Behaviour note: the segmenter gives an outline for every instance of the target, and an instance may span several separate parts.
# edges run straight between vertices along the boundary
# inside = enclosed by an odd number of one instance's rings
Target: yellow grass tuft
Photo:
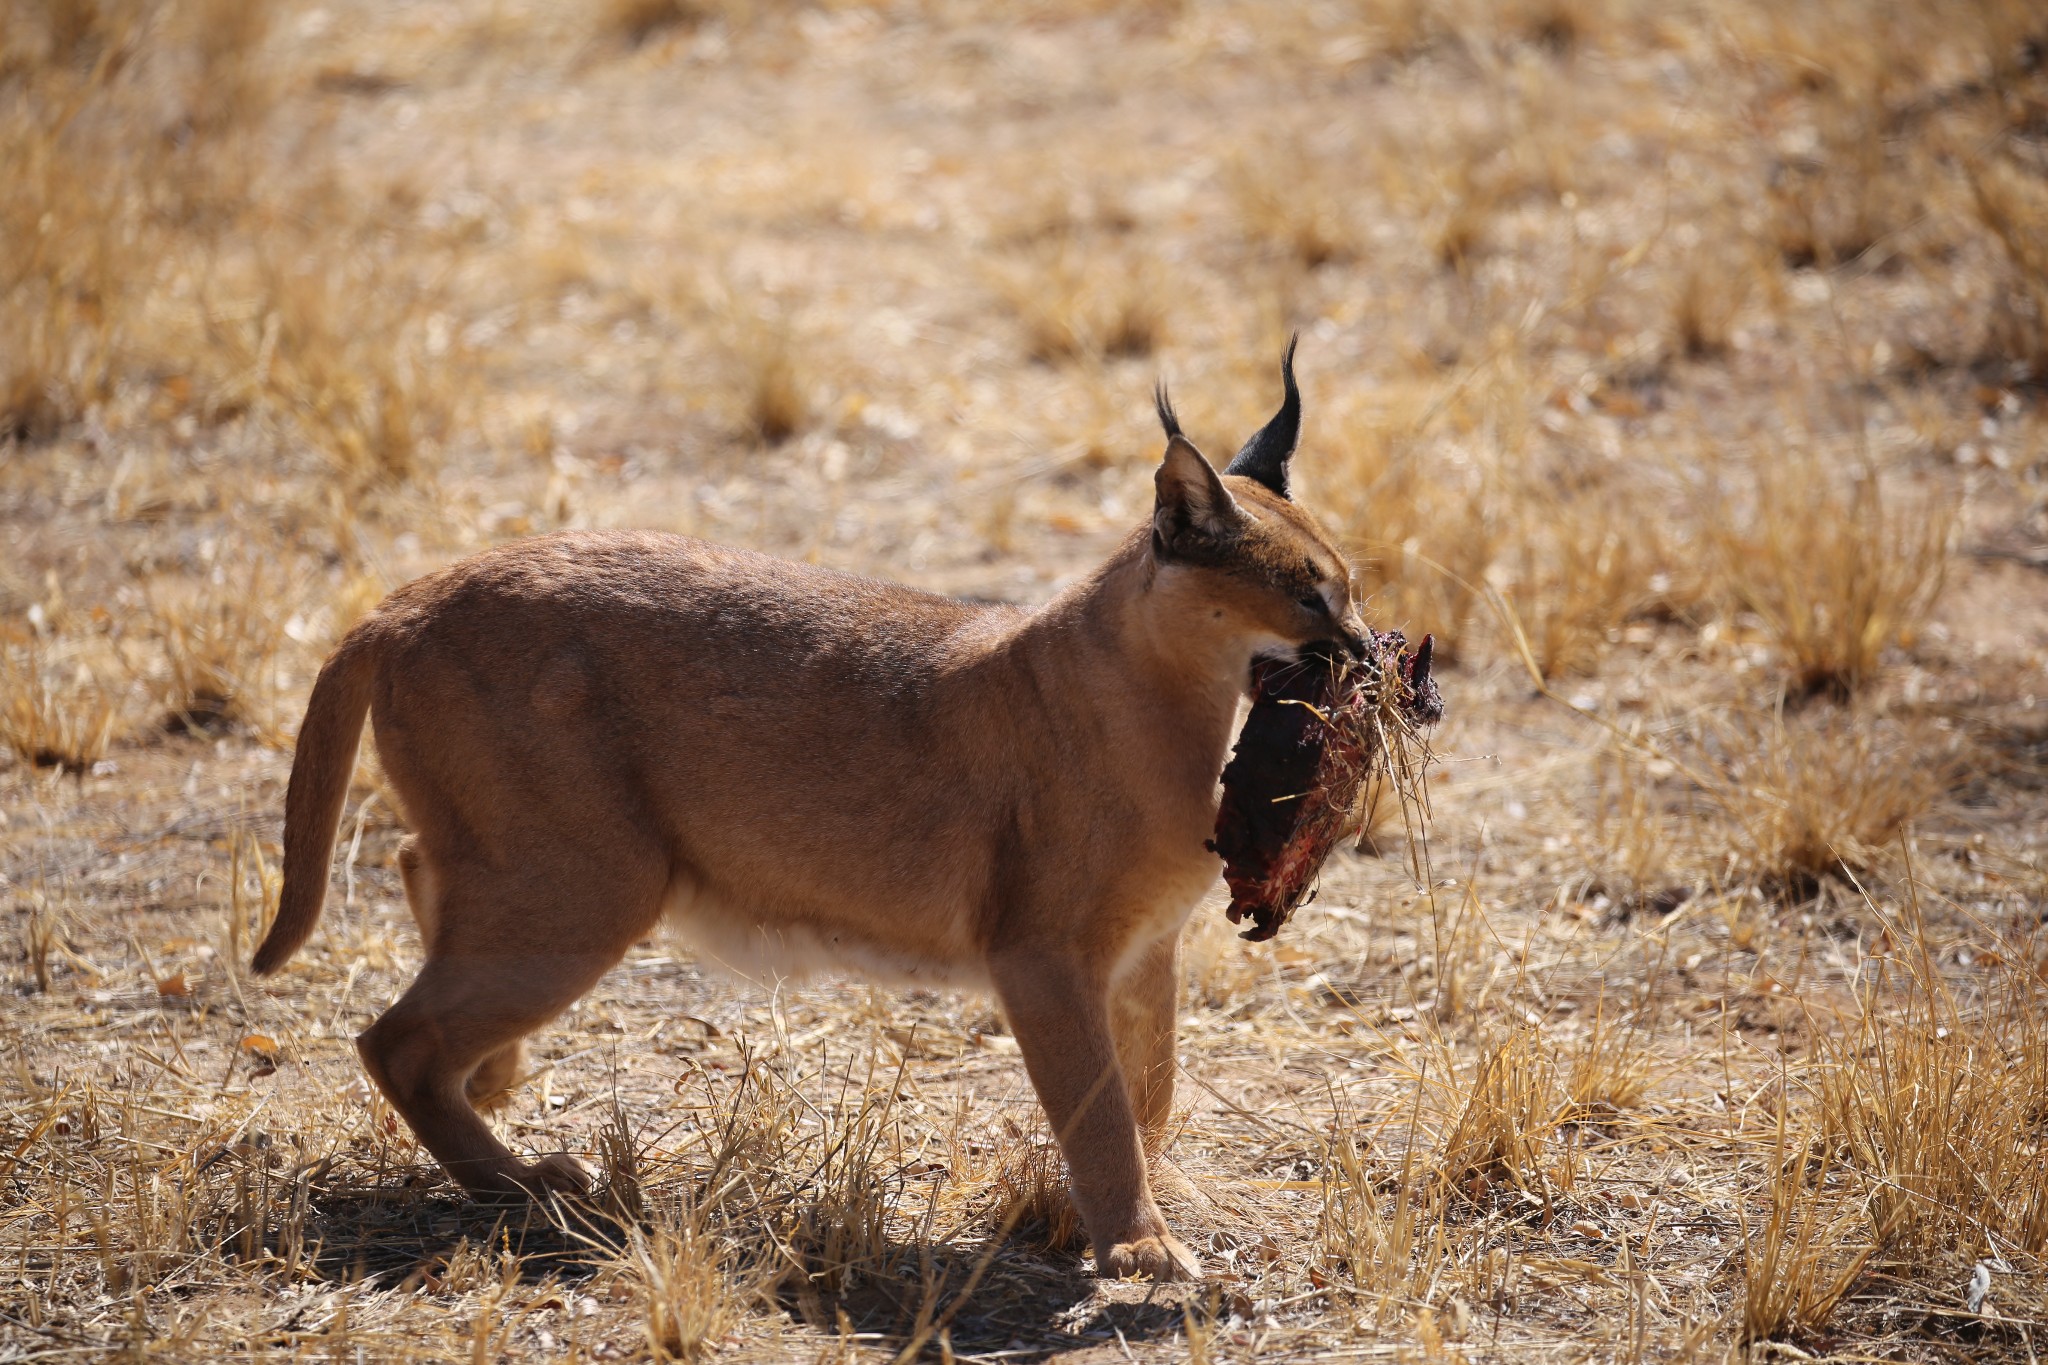
[[[1378,1304],[1382,1318],[1398,1303],[1424,1297],[1441,1272],[1449,1253],[1450,1190],[1430,1175],[1427,1151],[1418,1146],[1419,1130],[1412,1114],[1404,1123],[1406,1146],[1397,1164],[1375,1155],[1357,1113],[1341,1099],[1333,1108],[1333,1119],[1319,1155],[1323,1175],[1316,1225],[1322,1265],[1332,1272],[1346,1293]]]
[[[1746,507],[1719,506],[1708,534],[1719,589],[1730,604],[1755,614],[1782,658],[1794,694],[1850,697],[1872,679],[1888,647],[1909,643],[1931,612],[1945,584],[1956,513],[1952,501],[1936,492],[1909,499],[1873,470],[1861,469],[1842,474],[1810,447],[1800,446],[1764,461],[1755,473]]]
[[[1640,1019],[1619,1026],[1608,1017],[1604,995],[1596,1003],[1592,1021],[1571,1052],[1562,1088],[1569,1116],[1579,1120],[1609,1118],[1642,1104],[1650,1083]]]
[[[108,672],[118,661],[102,660],[97,668],[80,657],[71,659],[67,668],[54,662],[40,638],[32,633],[19,642],[0,643],[0,742],[24,763],[82,775],[102,759],[123,726],[126,689],[109,680]]]
[[[1877,960],[1860,994],[1854,1029],[1823,1035],[1819,1091],[1827,1132],[1860,1182],[1872,1234],[1888,1258],[1929,1274],[1962,1276],[1974,1258],[2048,1252],[2048,1164],[2041,1160],[2042,1125],[2048,1118],[2048,982],[2031,967],[2031,937],[1972,950],[1972,960],[1991,970],[1990,986],[1973,1001],[1958,1000],[1938,975],[1914,888],[1899,920],[1884,923]]]
[[[2048,188],[2004,161],[1966,165],[1975,215],[2003,249],[2008,265],[2010,286],[1999,291],[1992,315],[1991,348],[2002,357],[2021,363],[2036,380],[2048,375]]]
[[[1442,1179],[1468,1194],[1491,1185],[1508,1185],[1547,1200],[1553,1191],[1569,1189],[1574,1183],[1574,1166],[1569,1153],[1553,1149],[1552,1139],[1562,1116],[1556,1061],[1536,1027],[1516,1028],[1482,1055],[1460,1110],[1444,1138],[1437,1168]]]
[[[1743,1295],[1740,1306],[1739,1340],[1743,1345],[1798,1340],[1821,1332],[1872,1258],[1872,1248],[1862,1236],[1857,1213],[1843,1192],[1827,1150],[1810,1159],[1813,1135],[1792,1136],[1788,1120],[1780,1113],[1764,1186],[1767,1209],[1760,1222],[1753,1221],[1745,1205],[1737,1204],[1742,1230]]]
[[[642,1313],[647,1350],[654,1361],[699,1361],[722,1348],[738,1319],[751,1305],[732,1271],[733,1249],[704,1226],[703,1215],[687,1205],[650,1227],[632,1227],[621,1257]]]
[[[1627,734],[1596,755],[1589,798],[1589,827],[1582,844],[1585,858],[1595,872],[1593,888],[1628,910],[1642,908],[1672,889],[1682,848],[1669,808],[1642,758],[1628,747],[1636,738]]]
[[[182,579],[150,585],[151,606],[165,669],[160,686],[160,699],[172,728],[202,730],[230,722],[273,720],[276,683],[273,672],[293,594],[280,570],[250,554],[220,554],[196,584]]]
[[[736,370],[742,425],[752,439],[770,446],[783,443],[810,425],[813,414],[807,376],[791,322],[779,313],[747,313],[733,323],[729,357]]]
[[[178,6],[159,0],[11,6],[0,34],[0,77],[12,77],[0,102],[0,180],[10,187],[0,204],[0,335],[0,439],[45,440],[113,398],[121,382],[155,366],[175,373],[190,363],[188,338],[164,325],[164,299],[178,268],[204,252],[245,195],[251,155],[245,133],[269,113],[274,85],[262,58],[271,9],[221,0]],[[130,135],[137,126],[155,129],[148,137]]]
[[[1158,273],[1145,259],[1100,252],[1062,236],[1026,252],[1025,262],[995,269],[991,280],[1023,329],[1029,358],[1048,364],[1149,355],[1161,344],[1167,329],[1166,292]]]
[[[1724,724],[1710,736],[1712,794],[1735,824],[1734,862],[1760,883],[1798,895],[1810,893],[1824,877],[1851,877],[1875,866],[1885,849],[1930,808],[1944,786],[1942,764],[1931,761],[1926,747],[1909,746],[1898,732],[1853,716],[1800,719],[1781,715],[1753,722]]]
[[[1425,394],[1397,391],[1388,407],[1352,410],[1333,417],[1322,462],[1303,471],[1312,503],[1342,537],[1357,574],[1353,593],[1376,626],[1402,629],[1411,640],[1435,633],[1440,657],[1451,663],[1472,652],[1473,615],[1504,538],[1495,471],[1475,450],[1426,437],[1419,426],[1431,410]]]
[[[1651,605],[1654,584],[1669,559],[1660,522],[1646,498],[1611,487],[1595,487],[1566,500],[1532,486],[1514,496],[1524,511],[1493,575],[1507,578],[1506,593],[1538,671],[1546,678],[1591,671],[1618,640],[1623,625]]]
[[[727,6],[702,0],[604,0],[598,11],[599,31],[636,48],[671,28],[692,28],[724,15]]]
[[[1071,1199],[1066,1166],[1057,1146],[1047,1139],[1024,1136],[1005,1148],[997,1157],[990,1216],[996,1225],[1028,1240],[1053,1249],[1078,1250],[1087,1247],[1087,1237]]]
[[[227,357],[213,402],[229,411],[261,406],[283,412],[325,457],[350,499],[373,486],[404,482],[430,471],[438,443],[452,432],[464,397],[461,368],[447,319],[436,311],[438,287],[373,250],[303,253],[290,241],[293,224],[275,223],[242,298],[216,309],[208,329]],[[349,201],[330,192],[314,193],[305,209],[339,217],[356,211]]]
[[[1230,165],[1229,186],[1244,233],[1252,241],[1284,253],[1308,269],[1349,260],[1360,250],[1360,234],[1348,188],[1332,184],[1327,168],[1292,139],[1264,144],[1240,154]]]
[[[1752,250],[1732,240],[1705,240],[1686,250],[1672,280],[1665,286],[1671,339],[1678,352],[1693,360],[1712,360],[1725,356],[1733,344],[1737,317],[1755,289],[1762,266]]]

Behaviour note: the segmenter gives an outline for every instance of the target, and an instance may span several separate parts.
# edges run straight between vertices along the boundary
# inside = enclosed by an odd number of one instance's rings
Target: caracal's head
[[[1253,656],[1290,655],[1303,645],[1330,640],[1359,658],[1365,649],[1364,631],[1350,600],[1351,567],[1317,519],[1289,496],[1289,469],[1300,435],[1302,403],[1292,370],[1293,340],[1282,361],[1284,400],[1276,415],[1248,440],[1220,475],[1183,432],[1162,384],[1156,404],[1169,443],[1155,477],[1156,496],[1149,549],[1162,584],[1182,603],[1198,603],[1214,624],[1249,643]]]

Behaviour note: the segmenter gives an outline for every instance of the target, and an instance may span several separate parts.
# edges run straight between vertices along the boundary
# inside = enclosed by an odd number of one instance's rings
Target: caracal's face
[[[1332,642],[1358,658],[1364,651],[1363,626],[1354,611],[1350,590],[1352,568],[1312,512],[1248,479],[1229,476],[1224,481],[1247,520],[1239,551],[1221,571],[1218,594],[1229,598],[1237,611],[1256,623],[1275,642],[1261,654],[1289,653],[1311,643]]]

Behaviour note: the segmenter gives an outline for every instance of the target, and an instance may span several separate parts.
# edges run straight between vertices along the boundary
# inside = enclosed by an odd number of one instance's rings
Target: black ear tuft
[[[1163,378],[1157,382],[1155,390],[1155,403],[1157,412],[1169,442],[1176,439],[1186,439],[1169,396],[1166,384]]]
[[[1301,421],[1301,401],[1292,366],[1298,336],[1296,332],[1290,338],[1282,363],[1284,398],[1280,409],[1270,421],[1249,439],[1225,469],[1224,473],[1252,478],[1283,498],[1288,496],[1288,465],[1298,445]]]

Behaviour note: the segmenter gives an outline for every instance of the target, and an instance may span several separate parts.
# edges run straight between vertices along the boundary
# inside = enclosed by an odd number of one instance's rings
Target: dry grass
[[[1360,235],[1350,194],[1332,182],[1334,176],[1302,150],[1297,139],[1291,138],[1245,151],[1231,163],[1230,187],[1245,234],[1254,242],[1283,252],[1309,269],[1350,259],[1359,251]]]
[[[351,257],[275,256],[258,261],[251,295],[233,311],[224,308],[210,321],[233,358],[216,401],[230,410],[259,403],[277,407],[330,461],[343,485],[353,493],[369,485],[410,480],[429,467],[436,443],[452,431],[462,392],[443,318],[436,333],[433,287],[387,265],[372,251]],[[322,194],[308,206],[330,214],[340,208]]]
[[[0,107],[0,172],[14,189],[0,213],[0,233],[10,245],[0,264],[0,314],[11,340],[0,370],[0,436],[44,441],[113,398],[118,383],[139,369],[185,364],[177,339],[163,334],[159,292],[182,264],[215,240],[225,207],[246,190],[247,127],[265,118],[273,88],[261,62],[269,10],[213,0],[183,7],[138,0],[134,3],[13,6],[7,20],[6,103]],[[127,134],[142,123],[168,124],[167,146],[154,149]]]
[[[1383,1320],[1396,1304],[1422,1299],[1442,1272],[1448,1249],[1450,1190],[1431,1176],[1426,1153],[1418,1148],[1414,1116],[1409,1116],[1403,1155],[1392,1167],[1362,1144],[1357,1115],[1341,1101],[1333,1106],[1332,1136],[1322,1156],[1323,1184],[1318,1222],[1323,1264],[1335,1275],[1346,1292],[1376,1305],[1378,1316]]]
[[[1355,5],[989,5],[494,4],[473,14],[105,0],[0,7],[0,920],[0,1356],[61,1359],[1644,1359],[2031,1359],[2048,1331],[2044,952],[2042,512],[2041,18],[2032,4],[1387,0]],[[669,528],[978,598],[1042,602],[1145,519],[1159,438],[1146,398],[1160,371],[1218,459],[1272,409],[1277,350],[1297,328],[1306,410],[1299,493],[1353,549],[1368,621],[1437,638],[1447,700],[1425,823],[1385,813],[1278,941],[1245,945],[1210,902],[1189,923],[1170,1215],[1215,1276],[1189,1289],[1098,1282],[1011,1038],[977,995],[725,980],[673,945],[647,944],[533,1041],[530,1070],[491,1121],[516,1149],[578,1151],[604,1174],[601,1208],[534,1218],[467,1206],[363,1077],[351,1040],[406,984],[421,951],[392,860],[405,824],[366,756],[322,929],[278,979],[241,967],[273,904],[290,731],[321,650],[387,590],[476,547],[560,525]]]
[[[1945,786],[1946,758],[1926,745],[1911,745],[1896,731],[1850,717],[1788,717],[1781,714],[1718,731],[1711,739],[1711,793],[1735,826],[1730,861],[1759,883],[1799,894],[1812,890],[1824,877],[1851,878],[1876,866],[1887,849],[1933,805]]]
[[[1536,1028],[1516,1029],[1483,1051],[1459,1111],[1444,1139],[1437,1169],[1440,1177],[1476,1200],[1494,1185],[1508,1186],[1548,1202],[1554,1192],[1570,1189],[1575,1180],[1571,1154],[1557,1150],[1552,1140],[1563,1114],[1556,1061]]]
[[[1751,1225],[1745,1212],[1742,1245],[1743,1284],[1739,1341],[1743,1344],[1813,1340],[1824,1329],[1871,1259],[1872,1249],[1861,1235],[1860,1218],[1845,1195],[1826,1149],[1811,1158],[1812,1135],[1791,1136],[1781,1114],[1764,1181],[1768,1207],[1757,1224]]]
[[[1608,1117],[1639,1107],[1649,1090],[1649,1071],[1638,1019],[1624,1026],[1609,1019],[1605,997],[1596,1002],[1593,1018],[1571,1056],[1562,1082],[1568,1115],[1579,1120]]]
[[[630,46],[638,46],[667,29],[678,27],[693,27],[716,15],[719,8],[689,0],[607,0],[600,10],[598,24],[600,31],[614,36]]]
[[[804,430],[813,420],[812,402],[807,389],[805,371],[792,323],[780,314],[746,313],[731,325],[730,359],[738,374],[736,385],[741,407],[740,427],[753,439],[765,445],[778,445]]]
[[[727,1340],[729,1332],[750,1305],[747,1296],[734,1281],[730,1267],[731,1249],[706,1231],[695,1211],[685,1207],[677,1213],[675,1225],[631,1229],[622,1258],[639,1281],[634,1291],[644,1304],[647,1351],[654,1360],[697,1361],[719,1349]]]
[[[1653,585],[1670,561],[1658,523],[1636,499],[1612,487],[1585,491],[1569,503],[1546,500],[1541,490],[1529,489],[1515,496],[1528,512],[1518,523],[1516,538],[1498,563],[1499,574],[1508,577],[1505,595],[1539,672],[1547,679],[1594,669],[1619,639],[1624,625],[1647,609],[1656,596]]]
[[[1713,360],[1727,356],[1733,342],[1736,322],[1758,280],[1759,265],[1745,248],[1718,237],[1696,242],[1686,252],[1668,289],[1671,335],[1679,352],[1693,360]]]
[[[1414,410],[1368,411],[1338,422],[1328,448],[1329,468],[1313,470],[1310,496],[1343,536],[1357,575],[1354,592],[1377,622],[1403,630],[1414,640],[1431,633],[1452,660],[1469,651],[1473,621],[1490,570],[1503,546],[1496,474],[1482,454],[1426,442],[1417,427],[1429,409],[1418,405]]]
[[[2000,290],[1994,308],[1990,344],[1995,354],[2021,364],[2031,376],[2048,375],[2048,225],[2048,190],[2034,177],[2000,161],[1970,171],[1972,198],[1977,217],[2003,248],[2009,265],[2008,285]]]
[[[1649,771],[1649,765],[1631,743],[1640,737],[1625,735],[1602,751],[1593,767],[1586,834],[1581,846],[1582,858],[1593,876],[1587,890],[1629,910],[1644,908],[1672,897],[1674,882],[1679,880],[1688,841],[1672,819],[1672,803]]]
[[[2042,981],[2026,966],[2039,952],[2031,937],[1971,952],[1990,978],[1968,1001],[1957,1000],[1929,958],[1916,897],[1905,905],[1902,921],[1884,925],[1885,942],[1861,994],[1855,1027],[1827,1043],[1818,1084],[1826,1131],[1861,1184],[1870,1231],[1887,1260],[1926,1273],[1959,1273],[1961,1261],[2038,1256],[2048,1247],[2048,1170],[2039,1159],[2043,1120],[2048,1117],[2048,1030],[2044,1030]]]
[[[284,621],[296,596],[284,569],[246,553],[218,552],[196,585],[180,580],[171,585],[151,585],[151,612],[165,667],[159,691],[167,725],[200,731],[233,721],[268,722],[274,729],[276,685],[273,663],[284,642]]]
[[[1005,269],[994,278],[998,289],[1024,329],[1026,352],[1031,359],[1047,363],[1143,356],[1151,354],[1163,341],[1167,324],[1167,295],[1158,271],[1140,259],[1085,248],[1063,237],[1029,254],[1026,263]]]
[[[53,666],[40,640],[32,633],[23,642],[0,645],[0,742],[24,763],[74,774],[86,773],[103,758],[124,721],[126,688],[108,682],[104,660],[98,670],[80,660],[67,669]]]
[[[1941,493],[1909,497],[1871,468],[1841,470],[1812,448],[1798,448],[1761,462],[1746,503],[1724,505],[1709,532],[1721,592],[1733,604],[1756,615],[1782,659],[1794,695],[1851,696],[1875,674],[1887,648],[1912,642],[1942,593],[1957,510]]]

